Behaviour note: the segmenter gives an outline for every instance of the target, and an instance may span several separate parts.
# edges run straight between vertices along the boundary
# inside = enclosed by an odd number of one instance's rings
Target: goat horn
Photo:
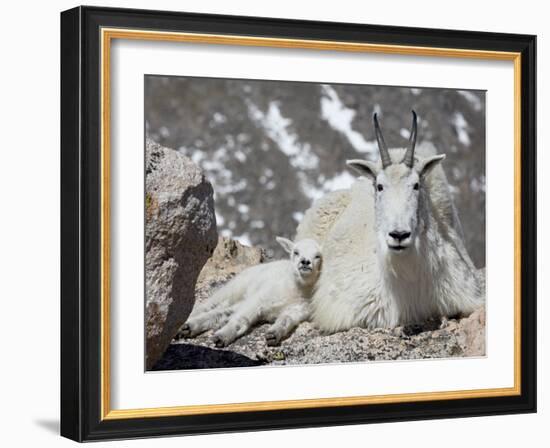
[[[412,168],[414,161],[414,154],[416,142],[417,134],[417,116],[416,112],[412,109],[413,119],[412,126],[410,134],[408,146],[402,162],[403,163],[410,168]]]
[[[383,168],[385,169],[388,166],[392,164],[392,162],[388,150],[388,148],[385,141],[381,131],[376,112],[374,115],[374,121],[375,133],[377,141]]]

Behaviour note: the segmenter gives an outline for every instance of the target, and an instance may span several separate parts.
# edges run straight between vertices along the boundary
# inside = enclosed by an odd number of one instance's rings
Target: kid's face
[[[277,240],[282,247],[289,253],[290,259],[293,263],[298,273],[302,276],[308,276],[312,274],[318,274],[320,271],[322,263],[322,259],[321,248],[315,240],[309,239],[302,240],[296,243],[284,238],[278,237]]]

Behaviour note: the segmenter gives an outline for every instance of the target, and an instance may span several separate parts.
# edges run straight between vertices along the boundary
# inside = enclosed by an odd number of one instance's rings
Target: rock
[[[246,246],[237,241],[224,237],[219,237],[217,245],[212,255],[204,266],[197,281],[196,290],[196,294],[197,302],[204,300],[211,294],[214,289],[223,284],[246,268],[252,266],[262,263],[268,259],[265,250],[259,248]]]
[[[219,237],[217,246],[200,273],[195,288],[195,302],[199,303],[207,299],[212,293],[216,289],[246,268],[267,261],[267,256],[265,250],[259,248],[246,246],[229,238]],[[238,351],[218,349],[205,338],[202,345],[198,339],[193,339],[186,343],[182,340],[176,340],[152,368],[152,370],[196,369],[200,368],[235,367],[244,367],[264,364],[264,361],[257,358],[252,359]]]
[[[483,321],[484,311],[483,306],[467,318],[459,320],[450,320],[446,327],[440,328],[440,321],[430,321],[420,325],[390,329],[381,329],[369,330],[358,328],[325,336],[309,322],[302,323],[293,334],[278,347],[266,346],[265,334],[270,325],[266,324],[257,327],[251,332],[223,349],[227,358],[229,352],[244,356],[248,364],[229,362],[224,367],[231,367],[251,365],[252,361],[272,365],[288,365],[376,361],[385,360],[441,358],[476,356],[485,355],[485,334]],[[173,345],[179,344],[200,346],[212,350],[216,350],[209,332],[194,339],[185,339],[173,341]],[[204,358],[195,361],[207,368]],[[188,366],[190,360],[186,360],[186,368],[193,368]],[[176,365],[172,360],[171,368]]]
[[[185,321],[193,308],[195,286],[199,273],[215,248],[217,241],[217,235],[212,186],[204,177],[203,173],[191,160],[174,150],[161,146],[148,139],[146,143],[145,254],[146,301],[145,319],[146,323],[146,365],[149,370],[164,353],[177,330]]]
[[[484,356],[486,353],[486,339],[485,332],[486,316],[485,307],[481,307],[469,316],[460,322],[459,332],[461,344],[464,348],[464,356]]]
[[[185,369],[216,368],[224,368],[229,366],[240,367],[247,367],[265,364],[259,360],[253,360],[245,356],[232,351],[213,349],[199,345],[185,344],[171,344],[161,358],[155,365],[152,370],[170,370]]]

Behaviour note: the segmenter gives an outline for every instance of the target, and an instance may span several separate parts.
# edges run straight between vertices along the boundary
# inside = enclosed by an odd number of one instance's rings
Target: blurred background
[[[145,76],[145,122],[147,136],[161,144],[180,151],[200,166],[214,187],[217,222],[220,235],[231,237],[245,244],[263,247],[277,258],[284,254],[275,241],[277,235],[292,238],[304,212],[314,200],[333,190],[349,187],[354,179],[343,163],[349,158],[377,158],[377,149],[372,122],[372,114],[377,111],[388,147],[406,146],[411,122],[411,109],[415,109],[419,117],[418,142],[428,141],[434,144],[438,152],[448,154],[443,164],[464,230],[467,248],[477,268],[485,265],[485,92],[459,90],[377,86],[154,76]]]

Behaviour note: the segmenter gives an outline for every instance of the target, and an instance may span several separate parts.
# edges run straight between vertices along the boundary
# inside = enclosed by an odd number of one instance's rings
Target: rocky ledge
[[[216,348],[211,339],[211,332],[192,339],[174,339],[162,358],[154,365],[154,370],[165,370],[274,365],[311,364],[351,362],[364,362],[386,360],[485,356],[485,310],[483,306],[465,319],[450,319],[443,327],[439,321],[430,321],[420,325],[385,329],[368,330],[357,328],[329,335],[322,334],[310,323],[302,323],[293,334],[278,347],[267,346],[265,339],[268,324],[256,327],[248,334],[223,349]],[[244,246],[235,241],[220,238],[217,248],[201,272],[196,287],[196,302],[204,300],[217,288],[248,266],[263,262],[266,258],[263,250]]]

